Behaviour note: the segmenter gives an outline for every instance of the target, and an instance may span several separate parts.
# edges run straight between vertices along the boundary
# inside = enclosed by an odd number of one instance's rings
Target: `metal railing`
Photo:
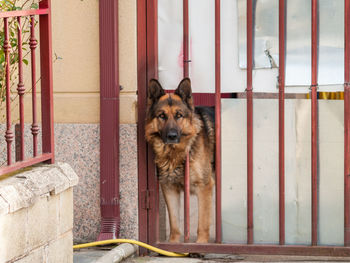
[[[5,140],[7,151],[7,165],[0,167],[0,176],[44,161],[50,163],[54,163],[54,140],[53,117],[53,95],[52,72],[52,55],[51,32],[51,5],[50,0],[41,0],[38,9],[10,11],[0,13],[0,17],[3,21],[4,29],[4,43],[2,48],[5,55],[5,77],[6,99],[6,127]],[[32,106],[32,122],[31,129],[33,145],[33,156],[26,158],[24,137],[25,133],[24,124],[24,96],[26,92],[26,88],[24,84],[22,39],[23,35],[22,22],[25,17],[29,18],[30,28],[29,33],[30,35],[29,42],[31,62],[31,84]],[[11,116],[11,91],[10,54],[11,50],[9,34],[9,19],[17,19],[17,50],[18,54],[17,65],[18,70],[17,81],[17,91],[19,103],[19,147],[17,159],[19,161],[14,161],[12,148],[14,139],[13,124]],[[40,52],[41,114],[41,125],[42,147],[41,155],[38,152],[38,136],[40,131],[37,113],[37,95],[36,56],[35,52],[39,42]],[[35,33],[35,25],[36,17],[39,21],[39,41]]]

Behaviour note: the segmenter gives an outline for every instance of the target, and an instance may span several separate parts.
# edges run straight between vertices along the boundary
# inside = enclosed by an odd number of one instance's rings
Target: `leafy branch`
[[[19,58],[18,53],[18,41],[17,37],[18,27],[19,26],[16,18],[8,18],[8,29],[10,50],[9,51],[9,65],[7,65],[6,59],[6,55],[3,47],[5,39],[4,24],[4,20],[0,20],[0,112],[4,106],[3,104],[6,99],[6,67],[9,66],[10,92],[17,95],[10,100],[12,101],[16,100],[17,96],[18,96],[16,92],[11,90],[16,84]],[[38,4],[39,0],[27,0],[23,1],[13,0],[0,0],[0,12],[9,11],[21,10],[26,9],[36,9],[40,6]],[[26,29],[29,27],[30,19],[29,17],[22,17],[22,48],[23,56],[22,61],[25,65],[29,64],[27,57],[30,53],[30,47],[29,43],[30,37],[30,30]],[[33,25],[36,26],[37,22]]]

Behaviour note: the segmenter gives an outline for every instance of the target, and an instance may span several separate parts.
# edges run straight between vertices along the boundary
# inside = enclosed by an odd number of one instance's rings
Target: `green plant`
[[[17,84],[15,82],[18,77],[17,75],[18,63],[18,49],[17,30],[18,24],[16,18],[8,18],[8,24],[10,51],[9,57],[10,63],[10,86],[11,88]],[[4,23],[3,18],[0,22],[0,112],[3,107],[3,103],[6,99],[6,68],[5,53],[3,48],[4,44],[5,37],[4,32]],[[39,0],[0,0],[0,12],[20,10],[27,9],[37,9]],[[30,53],[29,41],[30,37],[29,25],[30,21],[30,17],[22,17],[22,41],[23,57],[22,62],[26,65],[28,65],[28,61],[27,57]],[[15,100],[16,96],[12,99]]]

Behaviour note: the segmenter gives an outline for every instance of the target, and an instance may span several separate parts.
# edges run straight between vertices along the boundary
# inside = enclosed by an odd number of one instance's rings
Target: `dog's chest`
[[[161,183],[172,184],[178,184],[179,186],[183,186],[184,182],[184,165],[179,165],[175,167],[168,167],[171,169],[166,169],[166,167],[163,167],[163,169],[158,166],[158,172],[159,180]]]
[[[170,184],[175,186],[183,190],[184,184],[184,180],[186,157],[186,151],[177,152],[175,151],[168,151],[165,153],[157,155],[155,160],[157,167],[158,176],[160,183],[165,184]],[[196,184],[200,179],[198,175],[200,171],[198,171],[198,165],[194,165],[194,164],[191,160],[195,159],[192,151],[190,154],[190,184]]]

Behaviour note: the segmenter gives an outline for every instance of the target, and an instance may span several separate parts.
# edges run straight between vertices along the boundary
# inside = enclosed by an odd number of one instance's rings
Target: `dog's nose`
[[[164,141],[166,143],[179,143],[179,136],[180,138],[178,131],[175,129],[171,129],[166,133],[166,137]]]
[[[168,131],[167,135],[167,139],[170,141],[174,141],[178,138],[178,134],[176,130],[174,129],[172,129]]]

